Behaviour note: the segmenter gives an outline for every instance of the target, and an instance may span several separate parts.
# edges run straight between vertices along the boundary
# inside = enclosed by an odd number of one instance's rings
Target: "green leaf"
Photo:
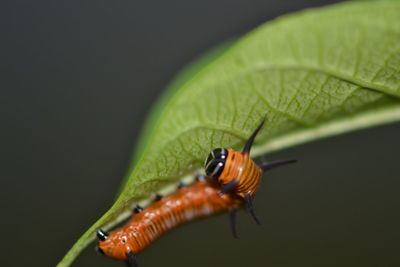
[[[245,36],[231,46],[219,49],[186,71],[167,91],[156,107],[147,126],[124,188],[113,207],[80,238],[58,266],[68,266],[75,258],[94,238],[94,231],[100,227],[109,228],[130,215],[130,206],[134,203],[148,199],[152,192],[163,190],[177,181],[200,170],[205,157],[211,149],[219,146],[239,149],[265,114],[268,121],[258,136],[252,155],[256,156],[317,139],[371,126],[400,120],[400,1],[359,1],[345,3],[324,8],[308,10],[281,17],[263,25]]]

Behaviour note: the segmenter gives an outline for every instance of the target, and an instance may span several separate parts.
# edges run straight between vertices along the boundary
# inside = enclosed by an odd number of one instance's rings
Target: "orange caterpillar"
[[[238,198],[229,194],[221,194],[218,183],[209,179],[198,177],[195,183],[186,187],[180,187],[176,192],[171,195],[163,197],[158,197],[157,201],[147,208],[143,209],[137,206],[135,215],[123,226],[109,233],[99,230],[97,234],[99,241],[98,246],[98,250],[105,255],[119,260],[128,261],[130,267],[137,266],[135,255],[137,254],[160,236],[176,226],[191,220],[224,211],[238,208],[241,202]]]
[[[260,184],[261,175],[267,170],[280,165],[294,162],[294,160],[275,161],[263,164],[259,166],[250,159],[249,154],[253,142],[264,122],[262,122],[248,140],[242,152],[237,152],[231,149],[218,148],[212,151],[205,161],[206,174],[212,179],[199,176],[194,184],[186,187],[180,186],[178,190],[171,195],[164,197],[158,196],[153,204],[144,210],[138,205],[135,209],[135,215],[123,226],[114,230],[109,234],[100,229],[97,233],[98,241],[98,250],[107,256],[120,260],[126,261],[130,267],[137,267],[136,255],[156,239],[171,229],[187,221],[224,211],[230,211],[230,218],[232,234],[236,239],[236,212],[244,200],[248,210],[256,222],[259,223],[253,208],[252,199]]]

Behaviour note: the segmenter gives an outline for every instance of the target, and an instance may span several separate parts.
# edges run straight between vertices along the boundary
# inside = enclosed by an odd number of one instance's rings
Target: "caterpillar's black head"
[[[224,168],[226,160],[228,155],[228,151],[224,148],[217,148],[212,151],[207,158],[205,162],[205,171],[207,175],[208,176],[214,178],[218,178],[222,172]]]

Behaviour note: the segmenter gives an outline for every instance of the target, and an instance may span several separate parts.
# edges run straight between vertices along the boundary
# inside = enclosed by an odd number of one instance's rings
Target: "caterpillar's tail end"
[[[109,234],[101,229],[99,229],[96,234],[98,239],[101,241],[105,241],[107,239],[108,235]]]

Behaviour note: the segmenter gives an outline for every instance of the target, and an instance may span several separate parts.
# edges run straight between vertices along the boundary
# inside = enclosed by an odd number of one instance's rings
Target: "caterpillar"
[[[245,201],[247,209],[258,225],[259,221],[255,214],[252,201],[255,193],[259,186],[262,174],[271,168],[296,161],[292,160],[284,160],[268,162],[258,165],[251,159],[249,155],[252,144],[256,136],[263,125],[263,120],[247,141],[242,152],[237,152],[232,149],[219,148],[212,150],[205,162],[205,168],[208,178],[201,176],[196,176],[196,182],[188,186],[179,186],[176,192],[168,196],[157,195],[154,203],[145,209],[137,205],[134,211],[136,213],[124,225],[108,233],[100,229],[97,233],[98,242],[97,249],[100,253],[115,259],[126,261],[130,267],[138,267],[136,255],[156,239],[171,229],[185,222],[210,215],[229,210],[232,235],[237,239],[236,224],[236,211]]]

